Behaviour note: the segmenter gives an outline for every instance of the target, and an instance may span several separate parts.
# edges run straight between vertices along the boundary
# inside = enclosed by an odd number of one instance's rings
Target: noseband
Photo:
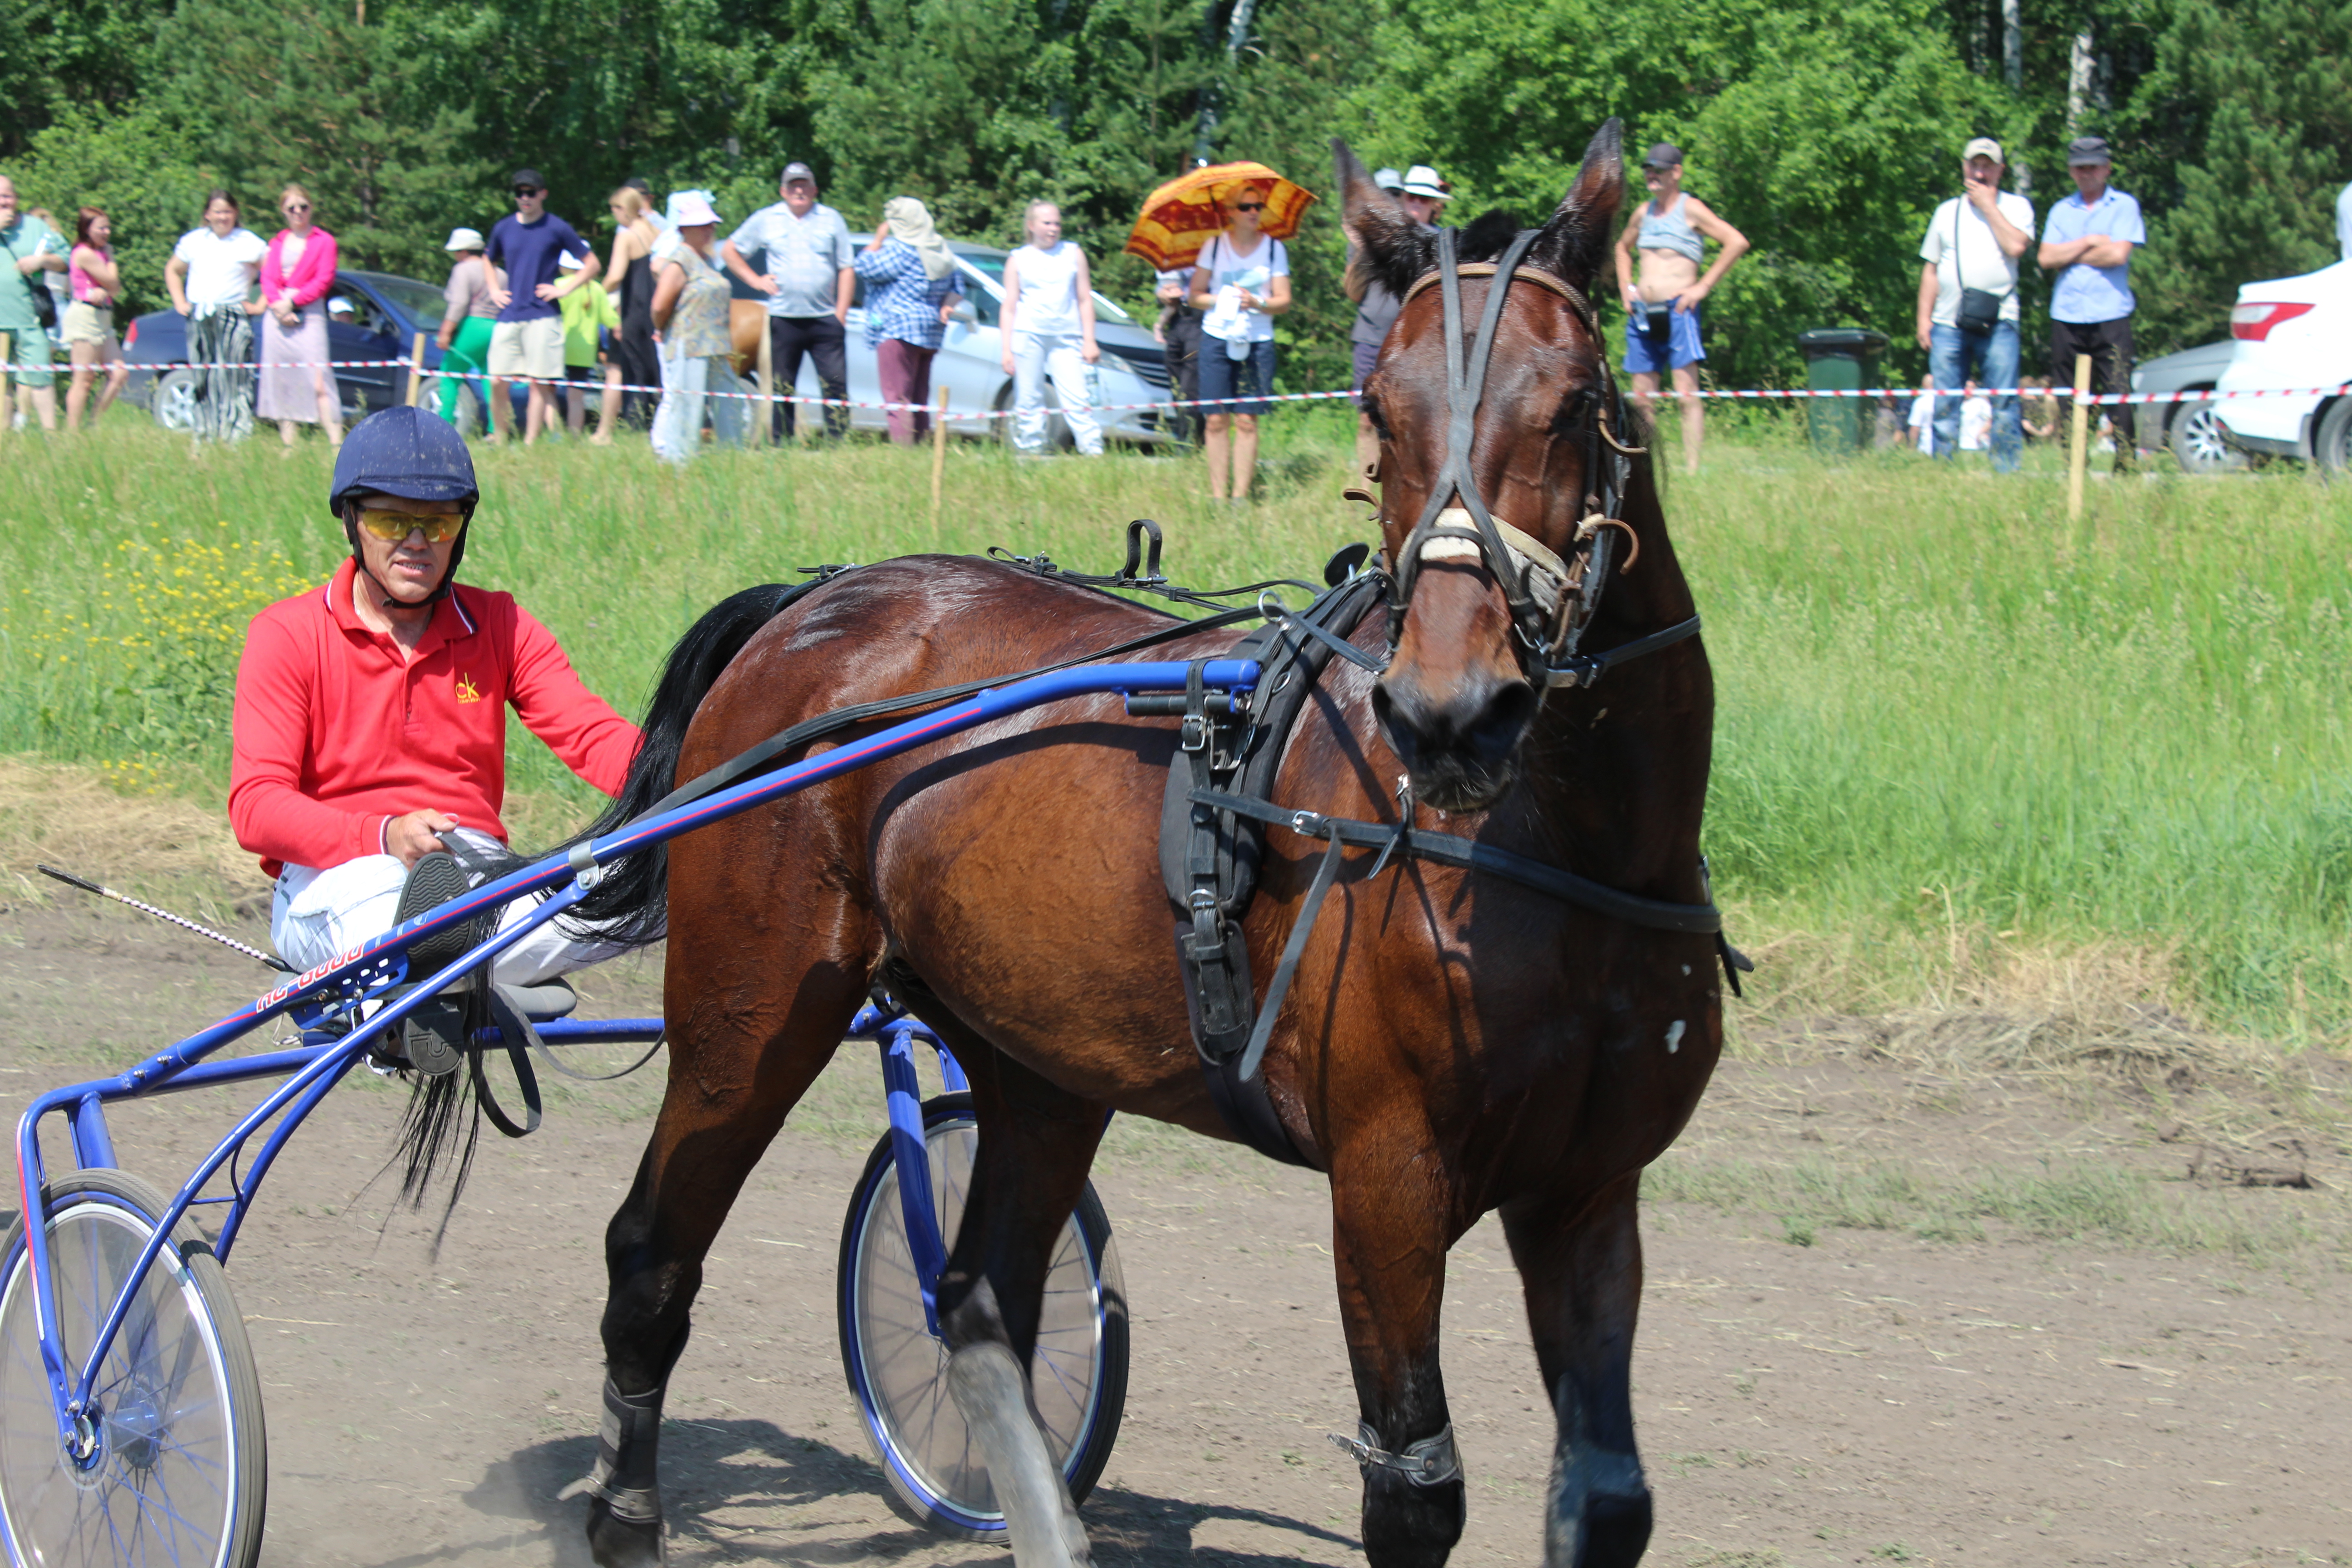
[[[1496,262],[1462,264],[1455,259],[1455,230],[1439,229],[1437,266],[1407,289],[1405,302],[1435,282],[1443,300],[1449,417],[1446,458],[1393,566],[1388,642],[1395,649],[1423,560],[1479,559],[1500,584],[1510,614],[1518,661],[1536,687],[1590,685],[1612,663],[1685,638],[1700,629],[1697,616],[1600,656],[1580,656],[1579,645],[1596,611],[1611,567],[1612,532],[1622,531],[1631,543],[1624,571],[1639,557],[1638,535],[1619,515],[1637,447],[1625,446],[1614,432],[1625,425],[1624,401],[1602,354],[1600,384],[1582,395],[1588,490],[1568,562],[1528,532],[1495,518],[1482,497],[1470,464],[1476,420],[1499,319],[1512,283],[1528,281],[1561,297],[1598,345],[1601,339],[1591,305],[1565,280],[1519,264],[1541,231],[1522,229]],[[1474,339],[1465,339],[1461,279],[1493,277]]]

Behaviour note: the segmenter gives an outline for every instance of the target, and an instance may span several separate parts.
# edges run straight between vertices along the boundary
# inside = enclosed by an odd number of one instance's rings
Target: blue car
[[[328,295],[330,359],[338,362],[400,360],[401,363],[335,371],[346,426],[373,412],[405,402],[408,386],[407,361],[418,332],[425,334],[424,359],[428,373],[439,366],[442,353],[433,341],[446,308],[442,288],[416,279],[378,272],[341,270]],[[125,359],[134,367],[123,395],[128,401],[148,408],[158,424],[173,431],[193,431],[197,373],[188,369],[186,320],[168,309],[135,318],[123,337]],[[470,384],[460,394],[460,427],[479,428],[478,392]],[[522,416],[526,390],[520,382],[511,388],[518,423]],[[429,406],[438,398],[438,377],[429,377],[424,395]]]

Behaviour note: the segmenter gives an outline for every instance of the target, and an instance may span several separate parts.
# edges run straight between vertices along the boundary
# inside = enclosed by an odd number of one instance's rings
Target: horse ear
[[[1336,183],[1342,192],[1342,227],[1359,251],[1368,270],[1395,295],[1402,296],[1414,280],[1434,265],[1434,241],[1429,231],[1412,220],[1391,194],[1375,185],[1364,166],[1343,139],[1332,139]]]
[[[1612,227],[1625,194],[1622,121],[1613,116],[1602,125],[1590,142],[1579,172],[1559,206],[1529,251],[1529,261],[1582,290],[1589,291],[1605,259],[1612,241]]]

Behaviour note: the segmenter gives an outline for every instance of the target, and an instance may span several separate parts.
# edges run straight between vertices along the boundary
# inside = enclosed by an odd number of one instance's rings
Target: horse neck
[[[1632,659],[1609,670],[1594,687],[1551,690],[1525,742],[1522,788],[1547,837],[1569,836],[1570,868],[1627,889],[1675,900],[1697,899],[1696,874],[1713,720],[1712,679],[1701,642],[1696,637]],[[1677,624],[1695,613],[1693,598],[1668,536],[1650,458],[1635,457],[1621,510],[1641,541],[1633,572],[1613,571],[1580,647],[1597,654]]]

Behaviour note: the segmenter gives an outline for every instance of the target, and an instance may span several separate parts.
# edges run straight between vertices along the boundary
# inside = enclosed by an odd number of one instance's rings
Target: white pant
[[[280,957],[301,972],[314,968],[393,929],[407,868],[396,856],[365,856],[323,870],[286,865],[274,888],[270,937]],[[499,984],[526,987],[616,956],[626,949],[615,943],[578,940],[559,931],[562,917],[546,921],[505,952],[492,966],[492,978]],[[500,913],[500,931],[526,917],[541,900],[535,896],[514,900]],[[448,837],[464,838],[478,848],[504,849],[488,836],[460,828]]]
[[[1044,381],[1049,373],[1060,401],[1061,411],[1080,453],[1094,457],[1103,452],[1103,437],[1087,394],[1086,366],[1075,335],[1042,336],[1016,330],[1012,336],[1015,367],[1016,448],[1032,453],[1044,448],[1048,418],[1044,395]]]
[[[673,463],[684,464],[699,450],[706,397],[717,356],[673,356],[665,346],[660,361],[664,389],[652,425],[651,444],[656,455]]]

